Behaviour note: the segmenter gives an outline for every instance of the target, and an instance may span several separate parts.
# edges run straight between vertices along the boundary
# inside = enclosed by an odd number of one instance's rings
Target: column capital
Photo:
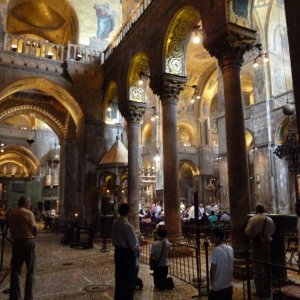
[[[180,76],[167,73],[165,73],[160,76],[155,78],[151,78],[150,85],[155,94],[159,96],[161,100],[163,105],[166,103],[172,103],[177,104],[178,98],[179,93],[183,90],[184,86],[187,82],[187,78],[184,76]]]
[[[141,121],[144,114],[146,110],[146,103],[143,102],[127,101],[126,104],[121,111],[124,118],[125,118],[128,123],[138,123]]]
[[[243,56],[245,52],[250,50],[256,38],[256,31],[236,25],[230,23],[225,30],[216,36],[212,39],[206,38],[204,41],[204,47],[208,50],[211,55],[217,57],[219,65],[222,69],[226,66],[230,64],[237,64],[241,66],[243,61]]]

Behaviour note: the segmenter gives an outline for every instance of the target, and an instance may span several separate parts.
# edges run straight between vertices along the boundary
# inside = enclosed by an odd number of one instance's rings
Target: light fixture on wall
[[[12,44],[11,47],[11,51],[16,52],[18,47],[16,44]]]
[[[48,51],[46,56],[48,59],[52,59],[53,55],[53,53],[54,52]]]
[[[82,58],[82,54],[81,53],[77,53],[76,56],[76,61],[80,61]]]
[[[195,44],[200,44],[202,41],[202,35],[203,31],[200,25],[194,25],[192,28],[192,42]]]
[[[253,60],[253,68],[257,68],[259,65],[259,60],[261,60],[265,63],[266,63],[270,60],[269,59],[268,53],[263,51],[262,49],[262,45],[260,44],[254,44],[251,49],[251,50],[255,56]]]

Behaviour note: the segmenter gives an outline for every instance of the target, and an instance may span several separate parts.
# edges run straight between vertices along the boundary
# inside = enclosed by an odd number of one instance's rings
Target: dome
[[[60,150],[58,149],[52,149],[48,151],[47,155],[47,159],[50,161],[59,161],[60,159]]]

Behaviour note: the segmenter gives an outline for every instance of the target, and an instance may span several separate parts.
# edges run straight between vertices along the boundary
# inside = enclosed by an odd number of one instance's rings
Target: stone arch
[[[190,206],[193,201],[193,177],[200,174],[199,168],[192,162],[188,160],[181,160],[179,163],[179,173],[180,193],[180,199],[184,204]]]
[[[45,78],[41,78],[31,77],[32,78],[23,79],[15,82],[6,87],[0,91],[0,103],[5,100],[5,98],[17,92],[27,90],[38,90],[44,92],[49,95],[53,97],[68,111],[72,118],[75,124],[77,129],[81,126],[84,118],[84,115],[82,110],[78,103],[70,93],[57,84]]]
[[[103,114],[103,118],[106,124],[112,124],[119,123],[120,121],[120,113],[118,107],[118,89],[117,85],[115,81],[111,81],[109,84],[104,97]]]
[[[129,94],[127,99],[137,102],[145,102],[145,98],[146,86],[145,87],[146,78],[142,78],[140,74],[150,75],[149,72],[149,59],[147,55],[143,52],[138,52],[133,58],[130,65],[128,73],[128,85],[129,89],[128,92]],[[139,81],[142,80],[141,82]]]
[[[211,72],[209,76],[208,76],[205,85],[204,83],[202,95],[199,107],[200,111],[199,115],[204,118],[207,118],[210,114],[210,109],[211,103],[218,92],[219,87],[217,70],[215,67]]]
[[[279,120],[274,127],[273,136],[274,134],[274,141],[275,145],[278,145],[283,143],[285,139],[285,137],[288,131],[289,122],[291,123],[291,127],[294,129],[296,129],[296,117],[294,116],[293,115],[289,121],[289,118],[285,116],[285,117]]]
[[[243,103],[245,107],[255,104],[254,91],[254,81],[251,75],[247,72],[242,72],[241,75],[241,83],[242,93]]]
[[[181,176],[183,171],[185,170],[189,170],[191,172],[192,176],[195,176],[200,174],[200,170],[199,169],[192,161],[186,160],[180,160],[179,165],[179,176]]]
[[[69,1],[63,0],[52,0],[43,3],[41,8],[39,1],[17,0],[10,0],[8,5],[7,22],[7,31],[12,34],[29,34],[34,35],[40,39],[48,40],[53,43],[66,45],[69,41],[73,43],[77,43],[78,39],[79,28],[78,19],[75,11]],[[27,13],[31,10],[31,14]]]
[[[284,3],[280,3],[277,1],[273,1],[272,8],[271,7],[269,22],[267,26],[267,42],[270,61],[269,60],[270,71],[272,74],[276,74],[276,76],[271,76],[271,92],[273,96],[280,94],[293,88],[290,61],[289,44],[288,40],[286,20],[284,7]]]
[[[245,129],[245,134],[246,146],[246,150],[247,152],[250,151],[251,147],[255,144],[255,141],[253,133],[248,129]]]
[[[39,107],[32,105],[21,105],[23,106],[19,106],[13,107],[0,113],[0,122],[5,119],[10,117],[14,115],[25,113],[34,112],[37,116],[51,127],[60,140],[63,139],[67,138],[68,132],[68,128],[65,128],[65,126],[51,114],[47,111]]]
[[[142,132],[142,143],[143,145],[147,145],[151,143],[152,139],[153,133],[152,123],[150,122],[146,122],[148,123],[144,125]]]
[[[40,164],[40,163],[38,159],[33,152],[26,148],[27,147],[19,146],[12,145],[10,146],[6,146],[3,153],[0,153],[0,166],[6,163],[10,163],[11,162],[17,165],[25,170],[25,175],[38,175]]]
[[[184,146],[195,146],[196,144],[196,134],[194,129],[192,125],[186,121],[181,121],[178,123],[177,130],[178,140],[179,144],[180,144]]]
[[[186,63],[185,61],[186,57],[185,53],[186,53],[187,44],[191,35],[193,26],[199,22],[200,18],[200,14],[196,8],[190,6],[186,6],[179,10],[171,22],[167,31],[164,43],[164,71],[171,74],[183,76],[186,76]]]

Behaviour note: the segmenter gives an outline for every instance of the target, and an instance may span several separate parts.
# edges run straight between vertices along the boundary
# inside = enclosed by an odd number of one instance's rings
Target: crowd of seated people
[[[225,211],[221,211],[220,206],[216,204],[217,205],[209,205],[204,208],[203,204],[201,203],[200,202],[198,210],[199,222],[200,226],[205,226],[216,227],[218,222],[230,222],[230,216],[228,212],[224,210]],[[195,207],[193,204],[189,207],[185,208],[181,203],[181,218],[182,224],[194,224],[196,223],[195,214]]]
[[[145,210],[142,208],[140,208],[139,213],[139,219],[141,223],[145,223],[148,224],[153,223],[157,224],[162,221],[163,221],[164,217],[164,211],[160,205],[161,204],[152,204],[151,208],[149,208]]]

